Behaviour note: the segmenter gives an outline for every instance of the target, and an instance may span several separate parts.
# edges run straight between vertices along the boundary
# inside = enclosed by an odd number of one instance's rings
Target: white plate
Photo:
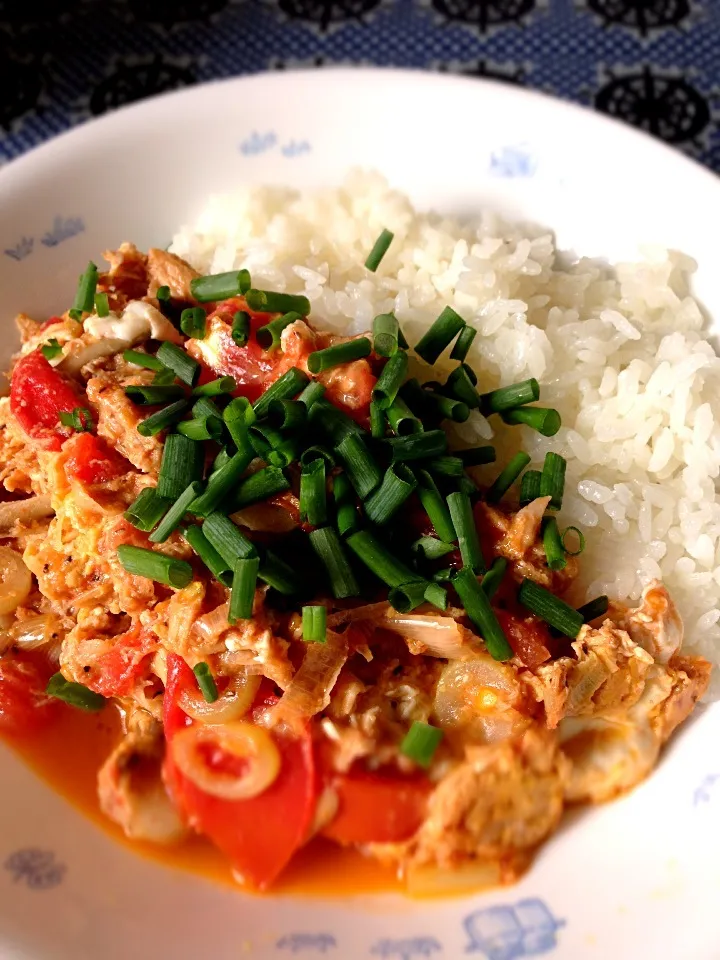
[[[83,263],[128,238],[141,246],[165,245],[176,226],[197,214],[206,195],[246,182],[273,182],[304,186],[337,182],[351,165],[376,166],[419,203],[450,212],[474,212],[486,204],[554,227],[561,245],[612,259],[634,254],[640,241],[682,248],[700,261],[697,290],[714,316],[720,316],[720,285],[717,281],[720,180],[678,154],[623,126],[542,96],[487,82],[401,72],[325,70],[312,73],[264,75],[183,91],[124,110],[61,137],[0,171],[0,305],[7,331],[0,358],[4,370],[16,343],[10,317],[20,309],[39,317],[63,310]],[[491,960],[547,955],[552,959],[653,957],[715,960],[720,954],[717,914],[720,889],[720,756],[720,707],[705,710],[679,733],[652,778],[625,799],[572,817],[543,849],[530,873],[517,886],[459,900],[415,903],[393,895],[330,901],[251,897],[142,860],[116,844],[51,793],[5,751],[0,751],[0,956],[18,958],[171,958],[175,960],[303,957],[456,959],[467,953]]]

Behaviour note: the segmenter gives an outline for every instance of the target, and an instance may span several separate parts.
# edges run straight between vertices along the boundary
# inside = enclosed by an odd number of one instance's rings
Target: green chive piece
[[[543,435],[547,437],[552,437],[559,431],[561,424],[561,418],[556,409],[526,406],[507,411],[501,414],[503,421],[510,425],[526,425]]]
[[[251,289],[246,292],[246,302],[251,309],[258,312],[277,313],[285,314],[289,312],[297,313],[301,317],[307,317],[310,311],[310,301],[304,296]]]
[[[46,360],[50,361],[62,355],[62,348],[57,339],[58,338],[52,338],[41,346],[41,352]]]
[[[285,433],[280,443],[268,452],[268,460],[269,464],[277,467],[283,468],[287,467],[299,459],[304,445],[304,438],[295,434],[291,434]]]
[[[528,579],[524,579],[518,592],[518,601],[525,607],[557,630],[573,639],[577,636],[584,621],[583,614],[575,610],[549,591]]]
[[[397,353],[399,346],[398,342],[399,328],[398,321],[393,313],[380,314],[374,318],[373,325],[373,348],[376,355],[389,358]]]
[[[507,660],[513,656],[513,652],[490,604],[490,600],[470,568],[465,566],[453,579],[452,583],[469,618],[475,626],[483,640],[490,655],[496,660]]]
[[[442,587],[437,582],[430,582],[425,585],[425,600],[440,610],[446,610],[448,602],[447,597],[447,590]]]
[[[337,599],[341,599],[357,596],[361,593],[358,584],[349,562],[343,545],[336,531],[332,527],[326,526],[312,531],[309,535],[310,543],[325,569],[328,577],[333,595]]]
[[[387,422],[384,412],[376,401],[370,401],[370,410],[371,436],[375,439],[382,439],[385,437]]]
[[[481,587],[490,601],[499,588],[507,570],[508,563],[506,559],[502,557],[496,557],[482,579]]]
[[[298,431],[304,428],[307,418],[308,410],[305,404],[299,400],[275,400],[270,403],[268,414],[268,423],[276,429]]]
[[[256,421],[257,415],[247,398],[242,397],[233,399],[224,410],[222,416],[229,433],[238,451],[245,450],[250,451],[249,427]]]
[[[259,568],[258,577],[275,590],[283,595],[294,596],[302,592],[304,588],[304,584],[298,574],[291,566],[271,551],[267,550]]]
[[[454,345],[450,355],[450,359],[457,360],[461,362],[465,361],[470,348],[477,334],[477,330],[467,324],[461,331]]]
[[[259,557],[244,558],[240,557],[234,562],[232,586],[228,616],[228,620],[231,625],[240,620],[247,620],[252,619],[254,599],[260,567],[260,561]]]
[[[171,300],[171,293],[169,285],[162,285],[157,288],[155,295],[156,299],[162,304],[167,302]]]
[[[234,377],[230,376],[223,376],[204,384],[196,387],[192,390],[192,397],[213,397],[231,393],[237,388],[237,383]]]
[[[300,483],[299,507],[301,520],[306,522],[313,526],[319,526],[327,522],[326,484],[325,461],[318,457],[302,468]]]
[[[218,553],[229,567],[232,570],[238,558],[248,559],[257,555],[257,551],[254,545],[226,515],[220,512],[215,512],[206,517],[202,525],[202,533],[209,543]]]
[[[190,386],[194,385],[201,371],[200,364],[181,348],[166,340],[161,345],[157,353],[157,357],[166,367],[174,372],[176,377]]]
[[[155,357],[144,352],[128,349],[123,352],[123,357],[126,362],[148,369],[155,371],[161,371],[165,370],[163,363]]]
[[[360,525],[354,492],[346,474],[337,474],[333,479],[333,493],[336,509],[336,525],[341,536],[345,537],[359,530]]]
[[[125,394],[134,403],[140,405],[158,405],[173,402],[184,398],[185,394],[183,388],[179,385],[170,384],[166,385],[152,385],[146,386],[130,385],[125,388]]]
[[[61,672],[56,672],[49,680],[45,691],[49,696],[61,700],[69,705],[87,712],[96,712],[102,709],[107,702],[106,698],[81,684],[73,681],[67,681]]]
[[[206,323],[207,319],[206,312],[200,307],[195,306],[183,309],[180,316],[180,327],[183,333],[190,338],[197,339],[204,339],[206,332]]]
[[[400,752],[424,768],[428,768],[437,749],[443,737],[443,731],[429,724],[415,720],[400,745]]]
[[[491,503],[498,502],[516,481],[531,459],[525,452],[518,452],[509,462],[496,479],[489,489],[486,496],[487,501]]]
[[[468,495],[460,492],[450,494],[447,498],[447,502],[454,528],[464,567],[470,568],[475,574],[486,570],[473,513],[472,505]]]
[[[164,367],[163,369],[157,372],[153,378],[152,383],[155,386],[164,386],[173,384],[176,378],[174,371]]]
[[[390,587],[398,587],[422,579],[391,553],[382,543],[366,530],[361,530],[347,537],[346,542],[350,548],[362,562],[369,569],[381,580]]]
[[[391,405],[384,409],[389,424],[393,432],[398,436],[406,436],[423,432],[423,426],[421,421],[410,409],[401,397],[397,396]]]
[[[118,560],[126,571],[130,574],[147,578],[174,588],[180,589],[186,587],[191,581],[193,576],[192,569],[189,563],[156,551],[127,544],[123,544],[117,547]]]
[[[435,560],[451,552],[455,549],[452,543],[448,543],[431,536],[423,536],[414,542],[411,547],[411,551],[427,560]]]
[[[364,512],[368,519],[376,525],[383,525],[389,522],[408,498],[415,488],[417,484],[414,474],[407,466],[401,463],[390,465],[383,478],[381,484],[369,498],[364,502]]]
[[[496,452],[494,447],[490,446],[482,446],[473,448],[453,451],[453,456],[460,458],[465,467],[470,467],[483,465],[495,462],[496,458]]]
[[[605,595],[601,595],[578,608],[577,613],[581,615],[585,623],[589,623],[598,618],[605,615],[609,608],[609,598]]]
[[[270,405],[274,400],[293,399],[309,382],[308,376],[297,367],[292,367],[269,387],[258,399],[253,406],[257,417],[261,418],[267,416]]]
[[[319,605],[307,605],[302,607],[302,624],[303,640],[306,642],[312,642],[325,643],[327,638],[327,611],[325,606]]]
[[[323,460],[326,466],[326,470],[331,469],[336,466],[336,461],[332,452],[326,447],[320,444],[316,444],[305,448],[300,458],[301,467],[306,467],[311,463],[319,459]]]
[[[307,365],[311,374],[316,375],[330,368],[364,358],[370,355],[372,351],[372,345],[369,339],[365,337],[361,337],[337,345],[313,352],[308,356]]]
[[[85,271],[80,277],[76,293],[70,313],[72,319],[79,320],[83,313],[88,313],[92,312],[94,305],[94,297],[98,280],[98,273],[97,266],[90,260]]]
[[[254,451],[249,447],[239,451],[233,456],[210,477],[206,490],[195,500],[190,504],[189,511],[198,517],[207,517],[215,512],[237,486],[241,477],[254,457]]]
[[[185,414],[189,406],[188,402],[184,400],[179,400],[174,403],[170,404],[153,414],[138,423],[137,428],[137,432],[144,436],[155,436],[163,430],[167,429],[180,420]]]
[[[426,466],[429,472],[435,475],[454,477],[463,477],[464,473],[464,464],[460,458],[452,456],[442,456],[433,458],[427,461]]]
[[[562,535],[561,539],[563,548],[566,555],[574,557],[580,555],[584,550],[586,546],[586,541],[584,535],[581,530],[574,526],[568,526]],[[574,550],[569,549],[566,543],[566,537],[571,532],[577,535],[578,541],[578,549],[573,551]]]
[[[393,608],[400,613],[408,613],[426,602],[426,592],[429,585],[426,581],[420,580],[416,580],[390,589],[388,595],[388,601]]]
[[[223,586],[230,587],[232,580],[232,567],[222,557],[209,542],[198,525],[192,524],[180,530],[181,534],[211,573]]]
[[[365,262],[365,266],[370,272],[375,272],[388,249],[394,237],[394,233],[384,228],[375,242]]]
[[[209,302],[225,300],[245,294],[249,290],[251,283],[250,274],[246,269],[205,276],[193,279],[190,285],[191,296],[199,302]]]
[[[543,519],[542,528],[543,546],[546,556],[547,564],[550,570],[557,571],[564,569],[568,565],[559,531],[557,521],[554,517],[547,517]]]
[[[219,697],[218,690],[214,679],[207,663],[203,662],[199,662],[192,668],[201,693],[206,703],[214,703]]]
[[[195,441],[212,440],[219,440],[223,433],[223,423],[222,419],[215,417],[199,417],[182,422],[177,425],[177,431],[183,435]]]
[[[245,479],[238,485],[233,506],[237,510],[263,500],[290,489],[290,484],[280,468],[269,466],[258,471]]]
[[[247,345],[249,339],[251,327],[250,316],[246,311],[240,310],[234,313],[231,331],[231,336],[236,346],[243,347]]]
[[[431,365],[435,364],[439,357],[445,349],[465,326],[465,320],[454,310],[448,306],[441,313],[415,347],[415,352],[427,363]]]
[[[204,450],[202,444],[197,443],[180,434],[169,434],[166,439],[163,449],[163,453],[157,487],[159,495],[175,501],[179,497],[193,481],[201,479],[204,465]]]
[[[194,418],[205,417],[214,417],[218,419],[223,419],[223,415],[220,409],[214,401],[208,397],[201,396],[196,399],[192,407],[192,413]]]
[[[372,391],[372,398],[382,409],[386,409],[394,402],[407,374],[408,366],[408,357],[404,351],[397,351],[386,363]]]
[[[265,350],[271,352],[281,347],[281,336],[284,329],[301,318],[300,314],[294,311],[290,311],[276,318],[258,329],[256,333],[256,338],[259,345]]]
[[[423,469],[417,471],[416,475],[418,482],[417,493],[424,509],[440,541],[451,542],[455,540],[456,534],[447,504],[441,495],[430,473]]]
[[[336,452],[343,463],[349,479],[361,500],[366,499],[381,482],[382,478],[381,470],[368,450],[362,438],[356,434],[348,434],[335,448]]]
[[[499,413],[513,409],[538,400],[541,393],[537,379],[532,378],[484,394],[481,398],[481,409],[484,414]]]
[[[541,496],[541,472],[536,470],[527,470],[522,477],[519,501],[521,507],[526,505]]]
[[[61,424],[78,432],[91,432],[94,424],[92,412],[88,408],[82,407],[76,407],[70,412],[61,410],[58,414],[58,418]]]
[[[481,399],[472,378],[470,369],[466,364],[462,364],[453,371],[447,379],[446,383],[442,389],[447,392],[458,401],[462,402],[470,409],[474,409],[480,407]]]
[[[170,535],[180,524],[191,503],[199,496],[203,489],[203,484],[199,481],[193,481],[172,504],[166,513],[155,531],[150,534],[149,540],[154,543],[161,543],[167,540]]]
[[[124,517],[131,525],[140,530],[146,532],[151,532],[165,514],[172,502],[159,496],[155,488],[145,487],[124,513]]]
[[[443,568],[443,569],[436,571],[432,574],[432,581],[437,583],[450,582],[455,572],[452,568]]]
[[[110,312],[108,294],[105,292],[95,293],[94,300],[95,312],[99,318],[103,318],[108,317]]]
[[[256,422],[249,430],[249,438],[257,456],[268,462],[270,452],[274,449],[280,447],[284,440],[284,436],[281,431],[271,426],[269,422],[267,420],[260,422]]]
[[[315,402],[321,399],[325,393],[325,389],[324,385],[317,381],[311,381],[302,391],[296,399],[304,404],[309,412]]]
[[[232,454],[227,447],[222,447],[213,462],[211,476],[218,471],[230,461]]]
[[[565,480],[566,460],[561,456],[550,451],[545,457],[541,478],[540,489],[540,496],[551,496],[549,507],[559,510],[562,505]]]
[[[445,431],[439,429],[402,437],[388,438],[384,442],[390,449],[393,462],[405,462],[417,460],[422,460],[443,455],[447,449],[447,436]]]
[[[365,435],[365,431],[353,420],[330,402],[323,398],[315,402],[310,410],[310,424],[324,433],[329,439],[334,448],[348,435],[357,435],[361,437]]]
[[[465,422],[469,418],[470,410],[469,406],[463,401],[432,391],[424,390],[428,408],[440,419],[448,419],[457,422]]]

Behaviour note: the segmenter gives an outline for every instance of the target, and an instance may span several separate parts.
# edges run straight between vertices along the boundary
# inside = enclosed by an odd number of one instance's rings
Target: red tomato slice
[[[306,838],[316,806],[317,788],[311,737],[309,731],[301,739],[272,733],[281,754],[281,771],[275,782],[261,794],[248,800],[230,801],[211,796],[201,790],[179,771],[168,752],[164,765],[166,783],[181,813],[198,832],[204,834],[229,858],[233,867],[246,882],[259,889],[265,889],[274,881]],[[167,681],[164,699],[165,736],[169,744],[177,730],[192,723],[176,702],[180,691],[187,687],[197,688],[195,678],[183,659],[170,653],[167,658]]]
[[[68,380],[53,368],[38,349],[20,359],[15,366],[11,380],[10,403],[11,409],[23,430],[31,437],[42,442],[48,449],[59,450],[63,437],[59,430],[60,425],[58,416],[60,412],[71,412],[83,403]]]
[[[401,842],[413,835],[424,819],[428,797],[433,788],[429,780],[423,776],[386,775],[361,771],[355,771],[334,780],[333,785],[339,796],[339,807],[337,815],[322,831],[323,836],[343,844],[357,844],[375,842]]]
[[[19,736],[37,733],[53,720],[60,706],[59,702],[48,697],[45,690],[51,671],[26,655],[17,654],[0,660],[0,731],[13,736]]]
[[[106,697],[127,696],[131,694],[137,683],[149,670],[150,657],[157,647],[157,639],[154,634],[138,625],[126,633],[115,638],[112,649],[96,658],[93,662],[90,672],[84,677],[85,686]]]
[[[102,483],[122,475],[132,469],[128,461],[107,445],[104,439],[86,432],[75,435],[65,442],[64,451],[67,455],[65,462],[65,470],[68,478],[74,478],[88,484]]]
[[[548,660],[551,656],[550,649],[554,646],[548,628],[545,623],[533,617],[523,617],[502,609],[496,609],[495,613],[513,651],[526,666],[532,669]]]

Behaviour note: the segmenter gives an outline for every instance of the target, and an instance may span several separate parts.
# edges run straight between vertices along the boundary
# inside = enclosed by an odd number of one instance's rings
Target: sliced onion
[[[467,659],[480,655],[482,648],[480,641],[472,632],[449,617],[412,614],[402,615],[389,608],[381,618],[377,620],[377,624],[399,634],[407,641],[411,653],[424,654],[455,660]]]
[[[205,596],[205,584],[201,581],[197,580],[175,593],[170,601],[168,608],[168,633],[167,644],[169,649],[177,651],[185,651],[190,641],[190,636]]]
[[[116,338],[105,338],[83,346],[77,350],[66,355],[61,362],[57,365],[60,370],[71,376],[76,376],[85,365],[93,361],[114,355],[130,345],[129,341]]]
[[[388,601],[384,601],[373,604],[369,604],[335,612],[327,617],[327,623],[328,627],[334,627],[354,621],[373,620],[380,618],[390,607]]]
[[[199,692],[182,691],[178,699],[181,709],[193,719],[208,724],[222,724],[238,720],[250,709],[261,682],[261,676],[248,676],[241,674],[234,679],[213,704],[206,702]]]
[[[202,641],[211,641],[215,640],[223,633],[229,629],[230,625],[228,619],[229,607],[229,603],[224,603],[195,621],[192,630]]]
[[[502,884],[502,868],[499,861],[491,860],[476,860],[463,865],[450,868],[432,865],[410,866],[406,874],[407,892],[409,896],[417,898],[456,895],[478,891]]]
[[[240,800],[252,798],[264,792],[277,778],[281,764],[279,751],[268,732],[251,724],[238,722],[232,724],[214,725],[195,725],[182,729],[175,734],[170,745],[172,758],[183,775],[204,792],[224,800]],[[202,747],[219,750],[246,761],[241,775],[233,775],[208,766],[203,755]]]
[[[51,614],[34,616],[21,621],[15,622],[8,631],[15,645],[24,650],[35,650],[50,645],[57,644],[61,638],[62,626],[58,618]]]
[[[303,661],[278,703],[267,714],[267,722],[273,726],[280,724],[295,728],[302,725],[310,718],[328,706],[331,692],[348,655],[347,644],[344,637],[328,630],[326,643],[311,643],[307,645]]]
[[[0,531],[4,532],[9,530],[18,522],[27,524],[52,515],[54,511],[51,504],[51,499],[49,495],[33,496],[26,499],[4,503],[0,504]]]
[[[16,609],[29,595],[32,584],[31,574],[18,553],[6,546],[0,546],[0,615],[10,613]]]

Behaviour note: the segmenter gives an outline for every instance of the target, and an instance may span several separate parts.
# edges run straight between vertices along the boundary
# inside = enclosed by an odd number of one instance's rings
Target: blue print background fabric
[[[89,118],[153,94],[207,80],[268,70],[354,64],[391,65],[498,78],[592,106],[646,130],[720,171],[720,0],[317,0],[0,0],[0,162],[10,160],[46,139]]]

